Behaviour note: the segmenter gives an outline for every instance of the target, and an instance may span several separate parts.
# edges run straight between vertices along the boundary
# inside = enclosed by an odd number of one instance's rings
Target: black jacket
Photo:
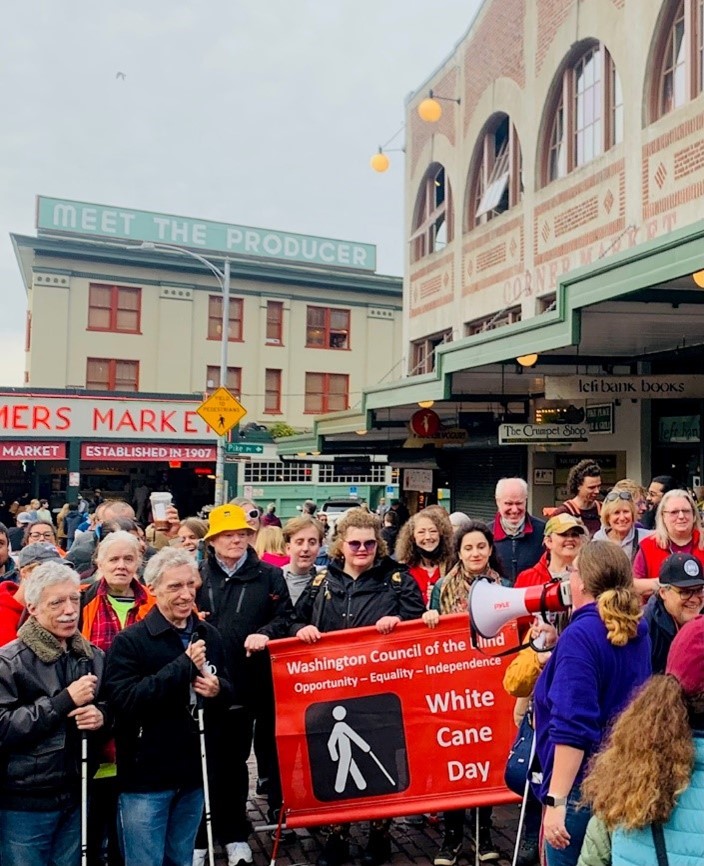
[[[244,649],[245,638],[256,632],[272,639],[287,637],[293,615],[293,608],[288,588],[281,569],[260,560],[253,548],[249,547],[246,562],[231,578],[218,565],[211,548],[199,568],[203,582],[197,598],[198,608],[207,615],[207,622],[219,630],[224,645],[228,669],[232,675],[235,691],[235,704],[250,705],[261,698],[263,682],[269,682],[269,657],[267,652],[255,652],[248,658]]]
[[[345,573],[339,560],[332,561],[324,571],[306,587],[296,605],[293,624],[290,633],[294,636],[304,625],[313,624],[322,632],[374,625],[383,615],[399,616],[403,621],[420,618],[425,610],[422,594],[416,581],[402,565],[385,556],[355,580]]]
[[[143,792],[196,787],[202,784],[198,724],[191,684],[198,672],[185,652],[181,637],[155,606],[144,619],[117,634],[108,654],[106,676],[106,692],[115,717],[115,736],[118,786],[123,792]],[[198,622],[197,631],[206,643],[207,661],[215,666],[221,687],[219,696],[204,701],[206,731],[216,732],[224,725],[225,712],[231,701],[231,686],[227,674],[221,640],[216,630],[207,624]]]
[[[504,577],[504,582],[510,586],[514,585],[519,574],[525,570],[535,566],[544,552],[543,544],[546,521],[527,513],[524,529],[519,536],[507,536],[500,522],[500,515],[496,513],[493,524],[494,547],[503,567]]]
[[[672,616],[668,613],[660,596],[656,593],[649,599],[644,611],[644,618],[648,626],[651,645],[652,674],[664,673],[670,647],[677,633],[677,626]]]
[[[99,702],[104,669],[104,654],[77,634],[65,652],[42,640],[45,633],[31,617],[21,630],[19,638],[0,648],[0,808],[24,811],[51,811],[78,803],[80,796],[80,735],[74,719],[67,716],[76,707],[66,687],[86,673],[93,673],[99,678],[96,705],[105,710]],[[105,735],[103,730],[87,735],[96,746]]]

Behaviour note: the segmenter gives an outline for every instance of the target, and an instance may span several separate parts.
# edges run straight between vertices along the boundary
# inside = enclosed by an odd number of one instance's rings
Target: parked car
[[[332,538],[334,532],[334,528],[337,521],[343,514],[351,508],[359,507],[360,500],[352,498],[346,498],[342,499],[329,499],[324,502],[318,510],[324,512],[328,515],[328,523],[330,527],[329,537]]]

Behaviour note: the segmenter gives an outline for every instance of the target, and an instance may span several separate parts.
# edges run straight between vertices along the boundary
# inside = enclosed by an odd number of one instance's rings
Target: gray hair
[[[670,539],[664,523],[664,512],[668,503],[675,498],[681,498],[686,500],[689,504],[693,514],[693,528],[701,533],[702,529],[702,520],[696,504],[690,493],[686,490],[682,489],[674,489],[666,492],[663,496],[657,508],[655,519],[655,537],[658,546],[663,549],[667,549],[670,543]],[[704,542],[704,535],[700,534],[699,545],[700,550]]]
[[[131,533],[124,530],[118,530],[105,536],[99,543],[96,554],[96,564],[99,566],[107,558],[112,547],[116,544],[122,543],[130,545],[133,549],[138,561],[137,565],[141,564],[142,557],[140,543],[139,539]]]
[[[80,579],[78,573],[68,565],[59,562],[49,561],[38,566],[23,581],[25,599],[27,606],[31,605],[36,606],[40,601],[43,591],[50,586],[70,581],[78,588],[80,584]]]
[[[496,483],[495,494],[497,501],[502,494],[504,487],[510,484],[516,484],[520,486],[527,501],[528,495],[528,485],[526,481],[519,477],[506,477],[501,479]]]
[[[198,574],[198,567],[192,555],[186,551],[169,546],[163,548],[148,561],[144,574],[144,582],[153,590],[166,572],[179,567],[186,566],[192,571],[194,576]]]

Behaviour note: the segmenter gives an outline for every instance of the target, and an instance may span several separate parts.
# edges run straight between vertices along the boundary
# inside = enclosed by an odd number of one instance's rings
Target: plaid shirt
[[[96,604],[90,635],[85,635],[89,640],[106,653],[122,628],[119,619],[108,598],[108,586],[105,579],[100,579],[95,597],[89,604]],[[141,607],[146,604],[150,599],[146,589],[136,580],[132,580],[131,587],[134,591],[134,605],[128,613],[125,623],[126,627],[136,622]]]

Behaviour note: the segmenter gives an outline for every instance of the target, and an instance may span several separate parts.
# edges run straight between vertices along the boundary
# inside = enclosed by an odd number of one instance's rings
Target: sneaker
[[[433,860],[434,866],[455,866],[462,847],[462,839],[458,840],[446,837],[443,841],[442,846]]]
[[[478,858],[480,862],[486,862],[495,861],[500,859],[500,854],[492,840],[491,833],[481,834],[479,847]]]
[[[539,866],[539,849],[538,840],[532,839],[524,839],[519,846],[517,861],[515,866]]]
[[[257,796],[263,797],[268,795],[269,789],[269,777],[261,777],[257,779],[256,787],[255,791]]]
[[[247,842],[235,842],[226,844],[227,862],[228,866],[244,866],[244,864],[251,864],[253,860],[252,850]]]
[[[194,849],[192,862],[192,866],[205,866],[206,862],[206,858],[208,853],[207,849]]]

